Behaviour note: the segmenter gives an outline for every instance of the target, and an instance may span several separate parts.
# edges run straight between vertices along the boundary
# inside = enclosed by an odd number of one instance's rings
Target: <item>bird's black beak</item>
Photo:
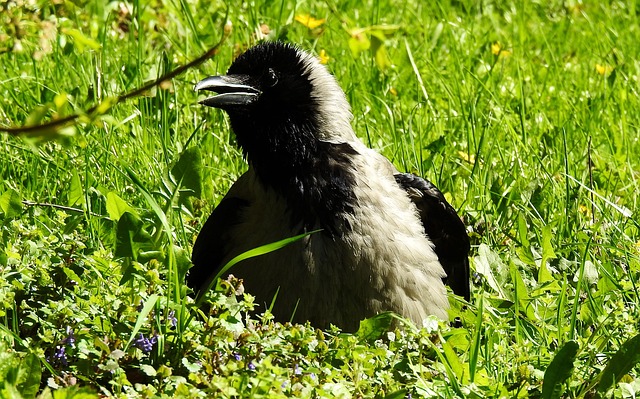
[[[230,106],[245,106],[257,101],[261,94],[261,91],[249,84],[249,78],[244,75],[226,75],[222,76],[214,76],[208,77],[196,84],[193,90],[205,90],[214,92],[219,94],[200,101],[199,103],[205,105],[224,109]]]

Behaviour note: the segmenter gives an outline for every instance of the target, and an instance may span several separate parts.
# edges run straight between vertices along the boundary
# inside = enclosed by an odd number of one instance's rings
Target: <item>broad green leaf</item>
[[[4,385],[0,385],[0,399],[22,399],[24,398],[19,392],[15,386],[8,384],[2,384]]]
[[[140,365],[140,370],[145,374],[150,377],[155,377],[157,373],[155,368],[152,366],[148,364],[144,364]]]
[[[371,48],[374,54],[374,57],[376,64],[381,71],[386,71],[392,64],[390,58],[386,50],[385,41],[386,39],[383,33],[379,31],[371,31]]]
[[[145,230],[144,225],[141,219],[135,215],[128,212],[125,212],[117,223],[116,230],[115,257],[129,257],[136,260],[142,251],[155,251],[153,239],[149,233]]]
[[[549,259],[555,259],[556,255],[555,251],[553,249],[553,245],[550,243],[553,238],[553,232],[552,230],[553,226],[547,223],[542,229],[542,259],[541,263],[546,264]]]
[[[538,320],[534,307],[529,305],[530,301],[530,297],[527,286],[525,284],[520,271],[517,266],[514,262],[510,262],[510,266],[511,280],[514,287],[514,302],[517,301],[520,306],[520,311],[526,314],[528,319],[534,321]]]
[[[166,233],[170,242],[172,235],[171,236],[172,230],[166,215],[160,206],[155,200],[131,168],[125,167],[127,174],[135,185],[137,186],[156,216],[157,216],[163,228]]]
[[[582,277],[587,284],[597,284],[600,276],[598,269],[593,262],[587,259],[584,263],[582,273]],[[574,276],[574,282],[579,278],[579,273]]]
[[[194,196],[200,198],[202,193],[202,182],[203,178],[202,167],[202,157],[200,149],[197,147],[191,147],[182,153],[178,161],[171,170],[171,173],[175,179],[180,184],[181,188],[185,188],[190,191],[181,196],[181,201],[190,196]]]
[[[517,253],[519,258],[524,262],[531,265],[535,264],[533,255],[531,251],[531,245],[528,236],[529,229],[528,228],[527,223],[523,215],[519,214],[517,219],[518,225],[518,239],[520,243],[520,247],[517,248]]]
[[[603,397],[611,387],[619,382],[623,376],[627,374],[630,370],[640,362],[640,333],[624,343],[620,348],[612,357],[600,376],[597,391],[600,397]]]
[[[523,280],[519,270],[516,264],[510,261],[510,269],[511,279],[517,294],[517,300],[525,300],[529,298],[528,290]]]
[[[366,341],[372,341],[380,338],[389,331],[390,331],[393,321],[397,319],[397,315],[392,312],[383,312],[359,322],[359,328],[356,333],[357,336]]]
[[[0,196],[0,210],[4,215],[5,218],[14,218],[20,215],[22,211],[22,200],[20,195],[15,189],[9,189]]]
[[[183,248],[175,246],[174,251],[176,260],[176,264],[181,281],[182,280],[191,266],[191,254]]]
[[[71,268],[67,267],[62,267],[63,270],[68,279],[77,283],[81,283],[83,281]]]
[[[121,269],[121,274],[122,276],[120,280],[119,285],[123,285],[124,284],[132,279],[134,270],[135,270],[135,266],[134,262],[131,257],[127,257],[123,259],[120,269]]]
[[[541,284],[554,280],[547,266],[547,261],[550,259],[556,258],[556,256],[551,242],[553,237],[552,225],[548,224],[542,228],[542,256],[538,276],[538,283]]]
[[[202,366],[196,363],[191,363],[187,358],[183,358],[182,361],[182,363],[189,372],[194,373],[198,372],[202,367]]]
[[[35,397],[39,389],[42,372],[40,361],[37,355],[30,353],[21,361],[17,384],[17,388],[23,397],[30,398]]]
[[[549,270],[545,261],[544,257],[543,257],[539,267],[537,280],[539,284],[543,284],[545,283],[552,282],[553,278]]]
[[[359,56],[362,52],[367,50],[371,47],[371,43],[368,37],[362,29],[351,30],[351,36],[348,42],[349,47],[351,51],[354,56]]]
[[[71,181],[70,181],[68,194],[67,205],[71,207],[72,206],[84,204],[84,194],[82,184],[77,171],[74,171],[71,177]],[[108,206],[108,200],[107,202],[107,208]]]
[[[464,366],[469,364],[463,365],[456,353],[453,347],[449,341],[445,341],[442,346],[445,357],[449,366],[460,382],[464,383],[468,383],[469,374],[468,369]]]
[[[544,379],[542,389],[542,399],[553,399],[561,397],[562,389],[562,385],[571,375],[574,367],[574,363],[579,347],[577,342],[568,340],[556,354],[544,373]]]
[[[114,192],[108,192],[106,196],[106,209],[110,219],[114,221],[119,221],[123,214],[127,212],[135,215],[135,211],[122,199]]]
[[[447,147],[447,141],[445,135],[440,135],[438,138],[432,141],[428,144],[426,145],[425,149],[432,153],[437,153],[439,154],[444,152],[444,151]]]
[[[502,287],[503,276],[509,273],[506,265],[502,261],[497,254],[492,251],[486,244],[480,244],[478,251],[478,255],[473,259],[475,260],[476,272],[485,277],[489,285],[495,292],[499,294],[500,298],[504,299],[508,299]]]
[[[119,220],[117,225],[116,234],[116,238],[115,257],[130,257],[134,258],[137,254],[134,238],[136,234],[142,227],[142,221],[137,217],[131,213],[125,212]]]
[[[366,30],[371,32],[375,32],[383,37],[391,37],[401,29],[403,25],[391,24],[378,24],[376,25],[372,25],[366,28]]]
[[[402,399],[407,397],[408,390],[406,389],[402,389],[397,391],[396,391],[386,395],[384,398],[385,399]]]

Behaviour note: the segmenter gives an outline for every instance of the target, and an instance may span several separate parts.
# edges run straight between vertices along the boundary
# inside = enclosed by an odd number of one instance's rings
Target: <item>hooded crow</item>
[[[195,89],[218,93],[200,102],[205,105],[222,109],[228,114],[231,127],[250,167],[235,183],[205,223],[195,243],[187,283],[199,296],[222,266],[234,257],[256,247],[308,232],[320,230],[276,251],[240,262],[230,272],[242,279],[246,290],[256,297],[256,303],[269,305],[275,299],[272,312],[279,321],[309,322],[316,327],[325,328],[332,324],[348,331],[356,331],[361,320],[384,311],[393,311],[420,324],[430,314],[447,320],[448,298],[445,283],[457,294],[469,300],[469,241],[464,224],[436,187],[420,177],[398,172],[386,158],[365,146],[355,135],[350,123],[352,115],[344,93],[334,78],[316,58],[292,45],[269,41],[251,48],[235,60],[225,76],[208,77],[196,84]]]

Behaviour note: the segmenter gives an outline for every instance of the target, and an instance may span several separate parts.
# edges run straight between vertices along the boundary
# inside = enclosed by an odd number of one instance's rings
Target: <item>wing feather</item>
[[[202,289],[206,289],[212,277],[216,275],[222,266],[221,262],[227,257],[231,244],[231,232],[234,226],[240,222],[242,213],[250,204],[248,200],[237,197],[225,197],[214,210],[205,223],[197,238],[192,251],[192,259],[193,267],[188,271],[187,284],[198,295]]]
[[[399,173],[394,175],[396,181],[406,192],[417,208],[426,234],[434,244],[434,249],[447,275],[445,283],[450,286],[455,294],[464,297],[468,302],[470,298],[469,275],[469,265],[468,256],[470,248],[469,238],[464,224],[457,214],[455,210],[446,200],[441,192],[429,181],[414,175],[406,173]]]

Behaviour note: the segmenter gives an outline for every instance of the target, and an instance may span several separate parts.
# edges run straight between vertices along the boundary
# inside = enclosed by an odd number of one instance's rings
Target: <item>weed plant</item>
[[[636,397],[640,391],[640,294],[640,238],[638,222],[640,182],[640,78],[639,11],[636,1],[490,1],[350,0],[337,2],[153,0],[148,2],[11,0],[0,3],[0,333],[0,398],[192,397],[357,397],[531,398]],[[472,241],[473,300],[467,305],[452,296],[452,324],[432,319],[417,327],[386,314],[364,321],[356,334],[274,322],[269,315],[249,316],[249,311],[265,312],[235,278],[219,281],[207,297],[208,309],[199,311],[184,284],[192,244],[206,217],[246,167],[223,112],[198,105],[192,85],[203,77],[224,72],[239,53],[260,40],[288,40],[321,57],[347,93],[359,137],[392,160],[399,170],[420,174],[437,184],[466,221]],[[125,99],[118,96],[144,86],[207,52],[221,42],[207,61]]]

